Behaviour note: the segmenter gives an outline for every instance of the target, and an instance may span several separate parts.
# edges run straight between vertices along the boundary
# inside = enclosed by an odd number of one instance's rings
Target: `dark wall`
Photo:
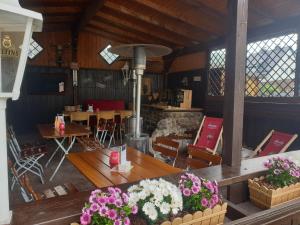
[[[172,90],[179,89],[187,89],[192,90],[192,107],[204,107],[205,100],[206,86],[206,70],[204,69],[199,69],[201,70],[197,70],[182,72],[168,74],[167,81],[167,88]],[[201,80],[199,81],[194,81],[194,77],[199,77],[199,75]],[[183,82],[184,79],[187,80],[187,84]]]
[[[16,101],[9,100],[7,106],[7,119],[8,123],[14,126],[18,133],[31,132],[36,129],[36,125],[40,123],[52,123],[56,114],[60,113],[64,110],[64,106],[73,104],[72,71],[67,68],[48,67],[28,66],[25,72],[21,90],[20,98]],[[131,85],[123,85],[122,73],[119,71],[99,70],[93,69],[83,69],[79,71],[79,77],[78,96],[79,104],[81,104],[87,99],[124,99],[127,105],[132,96]],[[58,74],[65,74],[66,80],[65,89],[65,93],[56,95],[54,94],[30,94],[30,82],[33,76],[37,76],[40,74],[42,77],[45,73],[49,77],[52,73],[54,77]],[[145,74],[144,77],[151,77],[153,80],[153,88],[154,90],[162,88],[162,76],[158,74]],[[105,84],[105,88],[96,87],[96,81]],[[40,85],[46,85],[41,82]],[[50,79],[45,79],[46,81]]]
[[[121,71],[102,70],[88,69],[82,69],[79,73],[79,87],[78,85],[79,102],[82,103],[88,99],[121,99],[125,100],[127,106],[130,101],[131,103],[132,93],[132,83],[129,81],[125,87],[123,81],[123,77]],[[148,73],[143,76],[145,77],[149,77],[153,79],[152,86],[153,91],[160,89],[162,86],[162,76],[159,74]]]
[[[65,105],[72,104],[72,85],[70,81],[71,77],[70,70],[65,68],[45,67],[38,67],[28,66],[25,72],[21,90],[20,98],[16,101],[9,100],[7,104],[7,118],[8,124],[13,125],[16,130],[20,132],[27,132],[33,129],[36,129],[36,124],[41,123],[49,123],[54,121],[54,116],[58,113],[62,112]],[[66,80],[65,89],[65,93],[60,95],[50,94],[31,94],[29,89],[31,76],[35,76],[41,74],[47,74],[47,76],[51,76],[51,74],[65,74]]]
[[[246,98],[245,102],[244,115],[243,143],[246,146],[255,148],[264,138],[272,129],[288,133],[300,135],[300,103],[297,103],[294,98],[294,102],[287,102],[293,100],[287,98],[283,100],[285,101],[274,103],[276,102],[270,102],[270,99],[265,99],[264,102],[256,100]],[[205,115],[222,117],[223,106],[223,102],[222,98],[216,97],[208,97],[206,102]],[[289,149],[300,149],[300,137],[298,137],[295,142],[291,145]],[[277,101],[281,101],[278,98]]]

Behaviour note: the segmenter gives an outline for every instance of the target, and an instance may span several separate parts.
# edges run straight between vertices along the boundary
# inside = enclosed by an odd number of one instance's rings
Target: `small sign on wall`
[[[201,76],[194,76],[193,79],[193,81],[197,82],[201,82],[202,78],[201,80]]]

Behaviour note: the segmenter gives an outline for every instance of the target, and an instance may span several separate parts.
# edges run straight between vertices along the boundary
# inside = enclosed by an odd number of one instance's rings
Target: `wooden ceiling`
[[[44,17],[44,31],[59,31],[69,29],[76,31],[89,31],[109,39],[124,43],[153,43],[166,45],[174,49],[204,44],[222,37],[226,34],[227,0],[20,0],[20,4],[24,7],[42,13]],[[289,17],[300,16],[300,0],[249,0],[249,29],[258,28],[285,20]]]

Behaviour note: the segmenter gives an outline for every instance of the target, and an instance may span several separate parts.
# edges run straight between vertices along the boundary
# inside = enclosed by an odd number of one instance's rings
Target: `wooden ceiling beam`
[[[146,32],[142,30],[137,30],[136,27],[128,25],[128,24],[118,21],[115,21],[113,17],[102,15],[101,13],[97,13],[96,17],[92,20],[94,21],[103,23],[113,27],[117,28],[126,32],[129,32],[137,36],[139,36],[152,42],[158,44],[166,45],[169,47],[174,48],[175,46],[175,44],[173,42],[164,40],[152,35],[152,32]]]
[[[125,14],[133,16],[140,20],[148,23],[165,29],[172,32],[183,35],[189,39],[193,39],[195,42],[191,44],[195,44],[197,42],[201,42],[209,40],[212,37],[208,33],[204,32],[198,30],[194,27],[182,22],[161,14],[157,14],[157,12],[148,8],[142,7],[138,4],[133,1],[114,0],[110,0],[105,2],[105,6],[111,9],[117,10]]]
[[[103,7],[105,0],[92,0],[91,2],[86,8],[83,13],[76,29],[77,33],[78,32],[84,29],[87,24],[89,23],[99,10]]]
[[[28,8],[37,7],[75,7],[73,6],[80,7],[84,7],[87,3],[86,1],[80,0],[63,0],[65,1],[59,0],[54,0],[48,1],[42,0],[24,0],[19,2],[22,7]]]
[[[84,30],[85,31],[92,33],[96,35],[98,35],[106,39],[110,40],[115,41],[126,44],[130,43],[130,41],[127,41],[129,40],[118,35],[113,34],[105,32],[106,31],[100,30],[98,29],[88,25]]]
[[[108,33],[117,35],[128,39],[129,42],[134,43],[146,43],[148,44],[152,42],[148,39],[139,35],[136,35],[129,32],[123,30],[119,28],[113,27],[104,23],[96,21],[91,21],[89,24],[89,26],[91,26],[96,29],[99,29]]]
[[[193,42],[193,39],[187,37],[169,30],[163,28],[159,26],[154,25],[138,18],[132,15],[124,13],[120,11],[104,6],[102,10],[96,14],[103,17],[104,17],[112,21],[119,21],[119,23],[132,27],[140,31],[148,33],[151,31],[151,35],[152,34],[162,39],[171,41],[176,44],[184,46],[188,45]]]
[[[209,14],[209,11],[205,10],[201,8],[197,8],[192,7],[184,2],[180,1],[168,0],[160,1],[162,0],[133,0],[141,5],[152,9],[159,13],[165,14],[171,18],[182,21],[182,22],[190,25],[204,32],[219,36],[223,35],[225,32],[225,24],[223,20],[213,14]]]
[[[44,27],[43,25],[43,32],[56,32],[67,31],[71,31],[72,27],[72,23],[46,23]]]
[[[31,7],[30,9],[37,12],[44,14],[49,14],[64,13],[65,15],[68,14],[72,14],[81,13],[81,8],[76,6],[70,7],[64,7],[66,6],[59,7],[55,6],[57,7]]]

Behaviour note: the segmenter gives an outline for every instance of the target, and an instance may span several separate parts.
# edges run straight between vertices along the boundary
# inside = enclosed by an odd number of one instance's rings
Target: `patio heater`
[[[5,112],[7,99],[12,98],[12,100],[16,100],[19,98],[21,85],[29,50],[29,47],[33,31],[42,31],[42,14],[27,10],[22,8],[17,0],[1,0],[0,5],[0,147],[1,145],[0,154],[0,197],[1,201],[0,206],[0,224],[10,224],[11,214],[9,210],[8,174],[7,165],[7,153],[6,130],[6,117]]]
[[[146,68],[146,57],[160,57],[171,53],[171,49],[167,47],[159,45],[149,44],[125,44],[127,45],[122,45],[110,48],[109,51],[120,56],[125,57],[133,58],[133,81],[136,77],[136,82],[133,82],[133,89],[134,93],[132,95],[136,97],[135,104],[135,109],[132,110],[135,112],[135,117],[131,118],[134,122],[134,130],[130,132],[125,135],[126,139],[126,143],[130,146],[135,148],[141,151],[146,152],[148,151],[149,141],[149,135],[145,133],[142,133],[142,127],[141,122],[142,120],[140,115],[141,103],[141,95],[142,77]]]

